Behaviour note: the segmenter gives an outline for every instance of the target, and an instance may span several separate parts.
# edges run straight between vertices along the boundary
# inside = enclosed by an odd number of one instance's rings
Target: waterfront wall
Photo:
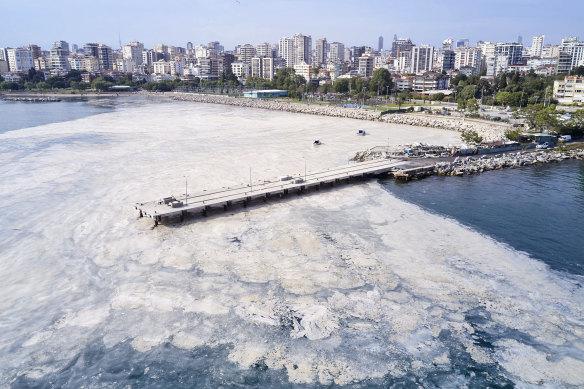
[[[499,124],[492,124],[487,122],[471,121],[458,118],[413,114],[387,114],[382,116],[381,112],[367,109],[305,104],[278,100],[265,100],[214,95],[174,92],[170,97],[176,100],[229,105],[243,107],[248,107],[298,113],[364,120],[386,122],[386,123],[426,127],[462,132],[471,130],[475,131],[487,141],[500,140],[508,126]]]

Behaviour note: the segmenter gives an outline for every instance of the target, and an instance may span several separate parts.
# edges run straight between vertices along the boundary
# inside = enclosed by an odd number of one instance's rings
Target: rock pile
[[[484,155],[478,158],[473,157],[457,158],[451,162],[440,162],[435,164],[434,170],[434,174],[441,175],[460,176],[472,174],[478,174],[486,171],[503,169],[504,168],[514,168],[545,163],[559,162],[564,160],[573,159],[584,160],[584,150],[571,150],[567,152],[542,151],[538,152],[522,152],[496,155],[491,157]]]
[[[346,118],[374,121],[380,121],[388,123],[435,128],[460,132],[474,129],[486,141],[498,140],[502,138],[507,127],[505,126],[473,121],[465,121],[461,118],[436,117],[411,114],[387,114],[382,116],[381,112],[360,108],[355,108],[313,105],[276,100],[268,100],[245,98],[238,98],[226,96],[175,92],[171,97],[176,100],[220,104],[244,107],[248,107],[281,111]]]

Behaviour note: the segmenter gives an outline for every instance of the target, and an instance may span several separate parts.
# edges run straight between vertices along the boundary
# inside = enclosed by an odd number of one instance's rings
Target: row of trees
[[[558,79],[563,79],[564,75],[550,76],[539,76],[532,70],[524,75],[517,73],[504,73],[494,79],[492,83],[476,75],[468,77],[463,74],[459,74],[453,78],[451,82],[457,102],[464,108],[465,102],[472,98],[481,100],[484,104],[493,105],[499,105],[515,107],[524,107],[530,104],[538,104],[539,102],[548,104],[554,101],[552,99],[553,82]],[[579,68],[574,71],[580,72]]]

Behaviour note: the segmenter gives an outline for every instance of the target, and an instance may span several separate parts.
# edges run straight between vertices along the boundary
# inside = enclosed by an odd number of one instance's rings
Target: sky
[[[567,0],[559,2],[536,0],[492,0],[488,1],[456,0],[404,0],[400,1],[354,0],[204,0],[141,1],[129,0],[30,0],[23,2],[0,0],[0,47],[16,47],[35,44],[50,50],[53,41],[63,40],[81,46],[88,42],[104,43],[114,48],[135,40],[142,42],[147,49],[158,43],[184,47],[189,41],[196,45],[218,40],[229,51],[239,44],[268,42],[275,43],[279,38],[299,33],[312,36],[314,46],[316,39],[326,37],[329,42],[338,41],[348,46],[364,45],[376,48],[378,36],[384,36],[384,48],[390,47],[394,34],[401,38],[411,38],[414,43],[440,46],[444,39],[451,37],[455,40],[467,37],[473,46],[478,40],[497,42],[515,42],[521,34],[524,43],[529,46],[534,35],[545,34],[545,43],[559,44],[562,37],[577,36],[584,40],[584,0]]]

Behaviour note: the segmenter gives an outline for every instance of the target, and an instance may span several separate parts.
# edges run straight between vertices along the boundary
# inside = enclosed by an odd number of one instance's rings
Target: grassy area
[[[573,150],[577,150],[584,149],[584,142],[570,142],[572,143],[567,143],[562,146],[562,149],[566,151]]]

